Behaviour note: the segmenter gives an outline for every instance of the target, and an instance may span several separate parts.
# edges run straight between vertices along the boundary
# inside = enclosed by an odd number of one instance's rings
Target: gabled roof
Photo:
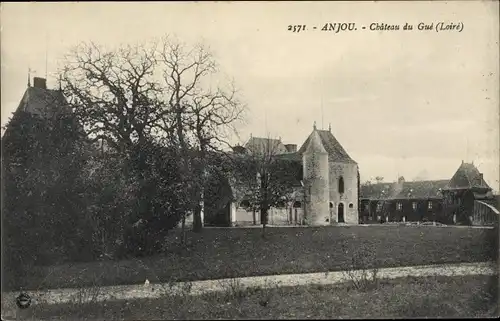
[[[449,180],[428,180],[424,181],[412,181],[396,183],[380,183],[368,185],[360,185],[360,198],[377,199],[411,199],[434,198],[442,198],[441,190],[445,188]]]
[[[26,112],[43,117],[52,117],[53,113],[65,112],[70,111],[68,105],[67,101],[60,90],[56,90],[33,87],[28,87],[21,100],[17,110]]]
[[[462,162],[462,163],[451,179],[445,189],[466,189],[477,188],[491,190],[491,189],[485,181],[478,169],[473,164],[467,163]]]
[[[244,147],[247,150],[252,153],[259,154],[264,154],[275,155],[285,153],[287,152],[287,150],[283,143],[278,139],[265,138],[255,137],[251,137]]]
[[[329,156],[329,161],[336,162],[347,163],[351,163],[356,164],[356,162],[349,156],[345,150],[329,130],[319,130],[315,129],[309,136],[299,150],[297,154],[301,155],[305,152],[314,133],[317,132],[323,146],[327,152]]]

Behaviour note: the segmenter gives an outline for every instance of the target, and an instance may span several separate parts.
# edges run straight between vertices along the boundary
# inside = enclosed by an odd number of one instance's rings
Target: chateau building
[[[234,146],[232,155],[236,157],[269,157],[284,164],[288,173],[282,183],[288,186],[286,195],[282,195],[283,201],[272,205],[268,212],[267,225],[300,225],[317,226],[347,223],[347,224],[416,221],[434,221],[449,224],[467,224],[478,225],[493,224],[499,220],[498,199],[493,196],[492,191],[477,168],[471,163],[462,162],[451,179],[408,182],[402,176],[395,183],[380,183],[360,186],[358,165],[349,155],[332,133],[331,127],[327,130],[318,130],[314,124],[312,131],[299,148],[294,144],[285,144],[279,139],[252,137],[242,146]],[[219,226],[252,225],[262,223],[261,215],[250,207],[249,188],[230,175],[214,178],[204,192],[203,224]],[[58,117],[62,113],[71,112],[61,89],[48,89],[44,78],[34,77],[32,86],[30,81],[15,113],[25,112],[45,118],[50,117]],[[9,139],[9,130],[8,126],[2,140]],[[249,177],[258,173],[248,172]],[[272,175],[281,175],[278,173],[266,173]]]
[[[246,155],[268,155],[286,163],[294,173],[293,178],[285,183],[290,184],[291,192],[283,197],[286,201],[279,206],[275,206],[270,209],[268,215],[268,224],[275,225],[303,224],[313,226],[329,225],[339,223],[358,224],[358,188],[359,184],[358,165],[349,155],[333,135],[331,130],[318,130],[314,124],[313,130],[298,150],[295,144],[283,144],[281,139],[274,139],[255,137],[251,137],[244,146],[236,146],[234,150],[235,154]],[[217,190],[232,194],[223,196],[219,192],[218,197],[222,203],[226,202],[222,209],[216,209],[210,205],[205,207],[205,223],[211,225],[242,225],[261,224],[260,215],[250,208],[248,196],[245,192],[245,186],[239,186],[236,181],[231,184],[229,179],[225,187],[219,186]],[[216,193],[207,193],[215,197]],[[255,175],[254,172],[247,175]],[[213,199],[207,201],[213,203]]]

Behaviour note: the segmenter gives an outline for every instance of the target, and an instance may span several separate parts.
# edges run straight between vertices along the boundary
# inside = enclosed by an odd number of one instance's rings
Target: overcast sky
[[[48,87],[57,87],[56,71],[63,54],[80,42],[87,41],[110,45],[142,42],[169,34],[193,44],[202,41],[211,47],[223,72],[234,79],[248,107],[247,125],[240,128],[241,141],[246,141],[250,135],[281,137],[284,143],[302,144],[312,130],[313,122],[327,130],[329,122],[334,134],[353,159],[358,162],[363,181],[379,175],[392,182],[401,174],[407,179],[450,179],[463,160],[476,164],[492,187],[498,191],[499,163],[499,125],[498,2],[397,2],[301,3],[297,2],[199,3],[3,3],[1,17],[2,127],[18,104],[26,88],[28,67],[35,70],[37,76],[44,77],[47,56]],[[404,24],[435,23],[440,21],[464,23],[463,32],[369,31],[370,23]],[[359,29],[355,32],[332,33],[319,31],[326,22],[355,22]],[[286,31],[289,24],[305,24],[309,29],[316,25],[318,30],[296,33]]]

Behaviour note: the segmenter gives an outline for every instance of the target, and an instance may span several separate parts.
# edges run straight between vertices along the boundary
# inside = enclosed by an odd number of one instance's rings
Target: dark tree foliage
[[[126,162],[127,175],[134,179],[136,184],[134,201],[131,205],[131,214],[128,219],[124,242],[126,254],[136,256],[150,255],[159,252],[162,248],[162,243],[168,231],[177,226],[186,212],[189,208],[189,201],[186,196],[185,184],[182,184],[178,169],[179,165],[176,158],[177,149],[164,147],[151,142],[142,144],[135,146]]]
[[[85,238],[83,224],[79,224],[85,219],[85,206],[84,202],[85,186],[81,182],[80,170],[85,163],[87,155],[84,141],[79,138],[77,124],[71,116],[61,115],[52,119],[44,119],[19,110],[10,121],[2,142],[3,206],[2,210],[3,222],[4,269],[20,276],[34,264],[45,264],[54,263],[60,257],[83,257],[88,254],[81,240]]]

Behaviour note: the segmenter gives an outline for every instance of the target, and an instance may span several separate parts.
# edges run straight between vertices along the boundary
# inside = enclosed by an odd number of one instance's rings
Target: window
[[[382,203],[377,203],[377,207],[376,210],[377,212],[381,212],[382,208]]]
[[[433,207],[432,201],[429,201],[428,204],[428,209],[432,209]]]
[[[331,210],[334,206],[333,202],[329,202],[329,207]]]
[[[413,210],[417,210],[417,202],[413,202],[412,205]]]
[[[369,204],[365,204],[364,206],[364,210],[367,211],[369,211],[369,207],[370,209]]]
[[[342,193],[340,194],[344,193],[344,182],[343,177],[340,177],[338,183],[338,187],[339,193]]]
[[[353,203],[350,203],[349,205],[349,209],[350,207],[352,210],[353,206]]]
[[[302,206],[300,201],[295,201],[293,205],[294,208],[301,208],[301,206]]]
[[[402,210],[402,203],[400,202],[399,201],[396,205],[397,210],[400,211]]]

